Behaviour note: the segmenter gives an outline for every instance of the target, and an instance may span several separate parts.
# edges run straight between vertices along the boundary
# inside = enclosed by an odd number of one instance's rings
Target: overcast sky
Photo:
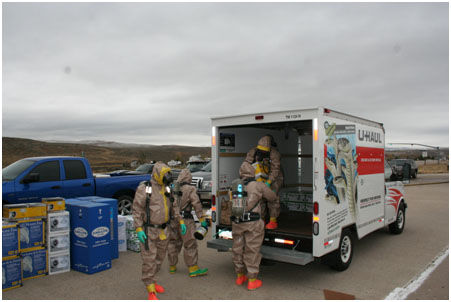
[[[95,139],[122,142],[154,144],[177,144],[206,146],[210,144],[210,117],[215,116],[309,108],[321,106],[384,123],[386,131],[386,143],[402,142],[449,146],[449,26],[448,3],[247,3],[132,3],[3,3],[3,66],[2,135],[43,140],[90,140]]]

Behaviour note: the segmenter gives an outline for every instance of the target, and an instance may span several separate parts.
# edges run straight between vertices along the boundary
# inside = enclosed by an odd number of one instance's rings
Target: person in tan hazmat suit
[[[139,239],[141,243],[142,273],[142,279],[148,292],[148,300],[157,300],[156,293],[163,293],[164,289],[161,285],[157,284],[155,276],[159,270],[166,254],[169,241],[170,231],[169,225],[171,216],[179,224],[183,234],[186,234],[186,227],[180,215],[180,211],[171,201],[170,187],[169,186],[172,181],[172,177],[170,172],[170,168],[161,162],[157,162],[153,169],[150,182],[144,182],[139,185],[136,191],[133,203],[133,213],[134,225]]]
[[[262,281],[257,279],[261,257],[260,250],[264,237],[264,222],[261,217],[262,211],[262,202],[265,201],[272,206],[277,207],[278,203],[278,195],[262,182],[255,181],[255,169],[251,164],[245,161],[240,168],[240,177],[245,187],[243,195],[247,199],[247,203],[243,217],[231,217],[232,221],[232,230],[233,244],[232,248],[234,268],[237,275],[236,284],[240,285],[248,280],[247,289],[254,290],[258,288],[262,285]]]
[[[202,205],[197,194],[195,187],[191,185],[192,175],[188,169],[183,169],[179,175],[176,184],[179,186],[180,190],[174,190],[174,194],[178,194],[180,196],[175,196],[175,201],[186,226],[187,231],[185,235],[181,235],[180,227],[177,221],[173,220],[170,224],[171,230],[171,237],[169,241],[168,252],[168,257],[170,268],[170,273],[175,273],[178,260],[178,257],[183,245],[184,249],[184,259],[185,263],[188,267],[190,277],[201,276],[207,274],[208,268],[200,269],[197,264],[198,258],[197,242],[194,236],[196,229],[196,225],[193,216],[191,212],[193,208],[203,227],[207,228],[208,226],[203,215]]]
[[[280,165],[281,160],[281,156],[276,147],[276,143],[271,135],[264,135],[258,142],[257,147],[251,149],[248,152],[245,160],[249,163],[253,165],[256,170],[256,180],[264,183],[278,195],[279,192],[283,184],[283,176]],[[266,225],[266,229],[274,229],[278,228],[277,219],[280,213],[280,204],[268,204],[270,219],[269,223]],[[264,217],[266,211],[265,204],[262,213]]]

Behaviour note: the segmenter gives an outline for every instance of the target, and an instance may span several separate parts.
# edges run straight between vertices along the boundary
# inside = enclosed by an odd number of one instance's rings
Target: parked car
[[[410,165],[410,169],[409,178],[417,178],[418,168],[415,161],[411,159],[395,159],[390,161],[390,164],[393,170],[393,174],[392,179],[398,179],[403,177],[403,168],[405,164],[406,164]]]
[[[6,167],[2,171],[2,201],[4,204],[9,203],[19,203],[40,202],[43,197],[57,197],[70,198],[93,195],[117,199],[119,213],[125,215],[131,213],[132,205],[135,191],[141,181],[149,180],[149,176],[145,174],[139,175],[127,175],[111,177],[110,175],[93,175],[88,159],[80,157],[54,156],[50,157],[34,157],[22,159]]]
[[[187,165],[186,167],[191,173],[199,171],[206,165],[210,162],[209,161],[203,159],[198,156],[191,156],[187,163]]]
[[[212,163],[210,162],[198,171],[192,173],[192,185],[196,187],[198,194],[202,204],[210,205],[211,201],[212,191],[212,182],[211,167]]]
[[[152,163],[141,164],[136,170],[117,170],[110,172],[107,173],[108,175],[113,176],[134,175],[151,174],[153,169],[154,164]]]

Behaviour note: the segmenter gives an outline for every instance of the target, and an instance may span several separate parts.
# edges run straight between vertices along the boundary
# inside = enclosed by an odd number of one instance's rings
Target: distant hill
[[[89,161],[95,173],[123,169],[130,169],[130,163],[134,161],[138,161],[142,163],[153,160],[157,161],[160,160],[166,163],[172,159],[186,162],[190,156],[199,154],[204,157],[211,157],[210,147],[200,147],[169,145],[165,146],[131,144],[124,144],[113,142],[91,142],[88,144],[69,142],[49,142],[27,139],[7,137],[2,137],[2,165],[4,167],[18,160],[26,157],[41,156],[85,156]]]

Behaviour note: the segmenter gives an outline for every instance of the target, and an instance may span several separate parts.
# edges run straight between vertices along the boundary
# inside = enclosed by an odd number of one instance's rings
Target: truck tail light
[[[319,211],[319,206],[318,202],[314,202],[313,209],[313,213],[316,215],[318,215]]]
[[[211,199],[211,201],[212,218],[212,222],[216,222],[216,197],[213,193]]]
[[[264,118],[264,116],[262,115],[257,115],[256,117],[255,115],[255,120],[263,120]]]
[[[212,127],[212,131],[211,142],[212,146],[216,146],[216,128],[214,127]]]
[[[319,119],[315,118],[313,120],[313,132],[314,140],[317,141],[318,139],[318,120]]]
[[[320,223],[316,222],[313,224],[313,233],[314,235],[318,235],[319,233],[319,224]]]
[[[277,238],[276,238],[273,240],[277,243],[292,245],[294,245],[294,241],[293,240],[289,240]]]

